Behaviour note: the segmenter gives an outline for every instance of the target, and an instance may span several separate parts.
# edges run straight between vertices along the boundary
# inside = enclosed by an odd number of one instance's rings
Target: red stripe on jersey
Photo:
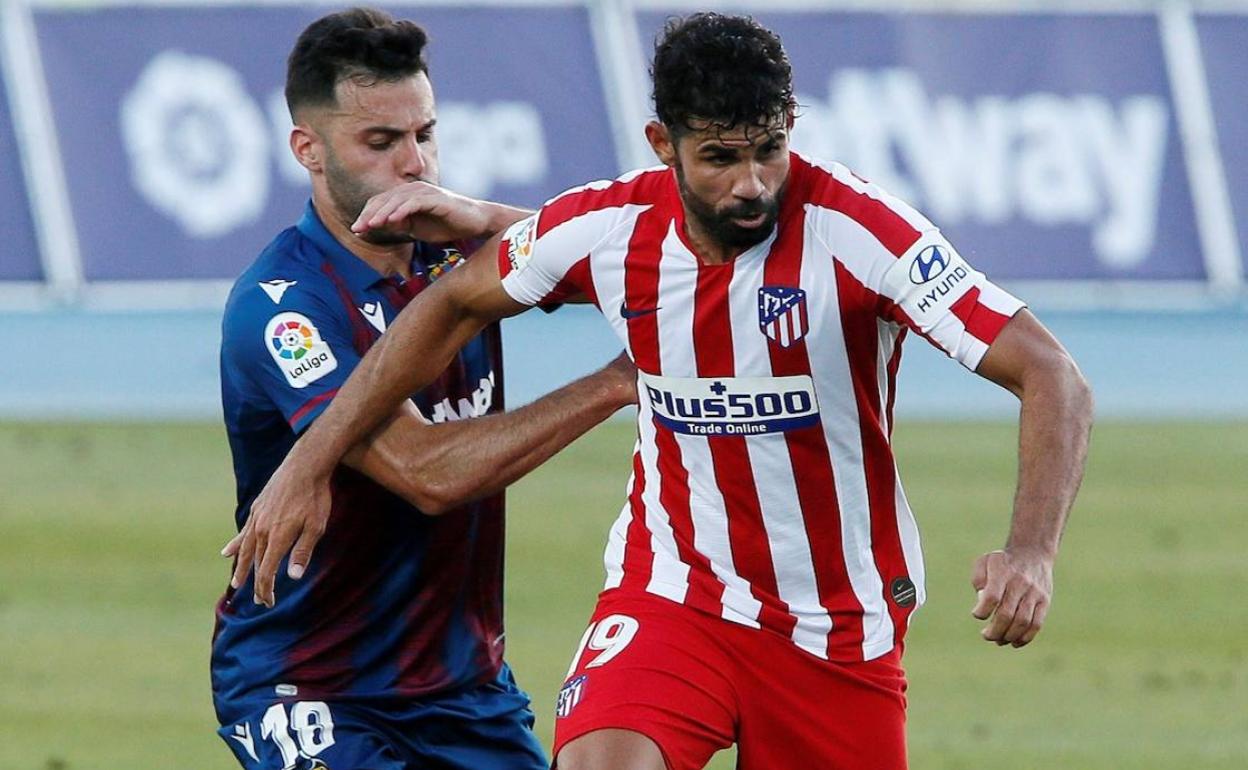
[[[979,302],[980,288],[975,286],[951,306],[951,312],[962,321],[968,332],[981,341],[989,345],[993,342],[1011,318],[1009,316],[996,312]]]
[[[860,660],[863,640],[862,608],[852,590],[844,557],[839,508],[832,462],[822,424],[785,432],[785,436],[813,563],[820,603],[830,614],[833,624],[829,637],[829,658]],[[805,225],[804,212],[795,210],[781,216],[786,225],[782,228],[764,267],[764,285],[799,287]],[[786,348],[773,341],[768,343],[773,376],[812,375],[807,346],[807,337],[803,338]],[[787,200],[794,200],[800,196],[791,190]]]
[[[375,607],[374,589],[376,565],[357,554],[381,553],[387,534],[386,504],[380,499],[389,493],[350,468],[340,465],[331,478],[331,511],[325,535],[318,545],[315,566],[304,580],[308,582],[301,606],[306,617],[315,619],[310,627],[300,633],[289,647],[282,669],[288,681],[300,682],[300,687],[318,693],[332,693],[349,688],[356,673],[357,646],[365,642],[360,633],[368,624]],[[429,674],[432,678],[446,675],[435,660]]]
[[[337,393],[339,389],[335,388],[318,395],[310,399],[292,414],[288,422],[292,428],[296,428],[301,420],[311,411],[320,404],[334,397]]]
[[[679,446],[669,429],[655,423],[659,493],[659,502],[668,514],[680,560],[690,566],[690,587],[685,604],[716,615],[720,614],[722,589],[715,580],[708,561],[694,550],[688,475],[683,463]],[[670,215],[652,207],[638,217],[625,257],[625,302],[630,308],[658,308],[659,264],[662,257],[662,243],[672,220]],[[641,371],[661,374],[658,326],[658,313],[647,313],[627,320],[629,348],[634,362]],[[650,536],[636,546],[651,549]],[[625,573],[629,572],[633,566],[626,560]]]
[[[879,330],[877,318],[871,310],[878,304],[878,295],[867,289],[838,260],[835,264],[838,295],[840,299],[842,324],[848,358],[852,362],[851,375],[858,409],[871,527],[872,552],[877,569],[883,581],[883,598],[893,622],[895,641],[903,638],[909,614],[914,609],[899,606],[892,598],[891,584],[896,578],[909,578],[897,522],[896,503],[897,482],[892,452],[882,423],[885,405],[881,404],[878,377],[879,351]]]
[[[762,604],[759,620],[762,626],[789,638],[796,623],[786,604],[780,600],[774,564],[745,437],[741,436],[718,436],[706,440],[711,457],[717,488],[722,492],[734,570],[750,584],[751,592]],[[694,299],[694,348],[698,377],[733,377],[735,373],[732,326],[728,293],[735,263],[722,265],[699,264]]]
[[[830,173],[811,165],[794,154],[791,160],[794,176],[807,175],[812,176],[811,193],[807,202],[843,213],[866,228],[890,253],[899,258],[919,239],[921,233],[899,214],[883,202],[857,190],[836,178]]]
[[[579,295],[583,295],[587,298],[597,307],[598,301],[592,277],[590,257],[587,255],[575,263],[565,274],[552,290],[543,298],[539,305],[555,304],[566,301]]]
[[[897,375],[899,370],[902,354],[902,344],[908,330],[902,327],[894,341],[894,347],[892,355],[887,366],[887,374],[888,378],[887,385],[886,414],[889,437],[891,437],[894,425],[894,409],[897,387]]]
[[[635,451],[633,457],[633,484],[628,497],[631,516],[626,532],[625,550],[622,562],[623,575],[620,586],[622,590],[644,591],[652,575],[653,553],[650,534],[646,525],[645,505],[643,499],[647,481],[640,451]]]
[[[669,169],[657,169],[641,173],[626,181],[614,180],[606,188],[593,189],[589,188],[568,192],[547,203],[540,211],[536,235],[539,239],[552,229],[578,216],[594,211],[621,206],[634,202],[651,203],[658,197],[656,191],[671,173]]]

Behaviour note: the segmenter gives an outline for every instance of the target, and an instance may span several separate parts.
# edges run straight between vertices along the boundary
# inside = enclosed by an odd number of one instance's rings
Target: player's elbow
[[[406,480],[401,494],[411,504],[427,515],[439,516],[451,511],[469,502],[479,496],[474,489],[467,485],[453,473],[441,472],[436,469],[427,468],[405,474]]]
[[[1090,428],[1094,413],[1094,395],[1091,385],[1069,353],[1058,347],[1038,361],[1024,389],[1046,392],[1064,407],[1067,417],[1085,428]]]

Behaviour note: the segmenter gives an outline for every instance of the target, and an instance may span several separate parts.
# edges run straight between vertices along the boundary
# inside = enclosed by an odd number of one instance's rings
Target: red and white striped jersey
[[[674,174],[667,168],[642,170],[566,192],[508,230],[498,253],[504,288],[516,301],[534,305],[587,294],[616,331],[639,370],[638,437],[626,504],[610,535],[605,556],[608,586],[647,591],[745,625],[780,633],[816,656],[837,660],[869,660],[888,652],[902,639],[910,613],[925,600],[924,571],[915,521],[899,480],[890,443],[895,385],[902,339],[912,329],[973,371],[1008,319],[1024,305],[967,264],[923,215],[837,164],[818,163],[795,154],[776,228],[769,237],[725,265],[704,264],[684,239],[684,215]]]

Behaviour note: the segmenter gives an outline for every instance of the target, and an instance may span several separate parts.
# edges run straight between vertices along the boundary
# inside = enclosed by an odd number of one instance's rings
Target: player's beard
[[[327,149],[324,168],[327,188],[331,199],[348,226],[356,221],[370,198],[385,190],[375,189],[365,184],[343,167],[332,150]],[[358,237],[370,243],[384,246],[410,243],[416,239],[405,233],[382,230],[371,230]]]
[[[718,209],[695,195],[687,186],[682,167],[678,162],[675,168],[681,199],[688,213],[695,218],[700,226],[714,241],[730,249],[747,249],[765,240],[770,234],[776,224],[787,181],[780,188],[774,196],[765,196],[722,209]],[[756,227],[744,227],[731,220],[735,218],[750,218],[765,212],[765,219]]]

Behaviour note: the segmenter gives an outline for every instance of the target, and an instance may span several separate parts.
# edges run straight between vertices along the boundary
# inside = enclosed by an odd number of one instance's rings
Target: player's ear
[[[645,125],[645,134],[647,139],[660,162],[670,167],[675,165],[677,159],[675,146],[668,128],[660,122],[652,120]]]
[[[311,128],[303,124],[293,126],[289,139],[290,147],[297,161],[308,170],[313,173],[319,173],[323,168],[322,151],[320,138]]]

